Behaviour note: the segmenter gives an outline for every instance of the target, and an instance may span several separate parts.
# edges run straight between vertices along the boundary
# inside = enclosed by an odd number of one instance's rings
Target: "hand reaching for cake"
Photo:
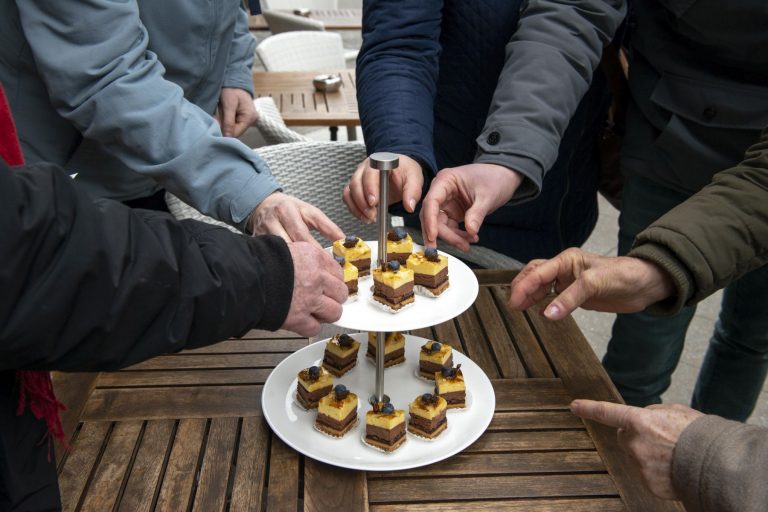
[[[344,282],[341,268],[329,253],[314,245],[304,242],[293,242],[288,244],[294,267],[294,285],[290,309],[282,328],[307,336],[313,336],[319,332],[322,324],[336,321],[340,318],[343,304],[347,298],[347,287]]]
[[[344,236],[340,228],[316,207],[299,199],[280,192],[274,192],[262,201],[253,212],[249,221],[250,231],[254,234],[271,234],[279,236],[289,242],[294,241],[305,241],[320,247],[310,233],[310,229],[314,229],[330,240],[336,240]]]
[[[580,417],[618,428],[617,434],[619,442],[638,464],[645,483],[652,492],[663,499],[679,499],[678,495],[673,486],[672,477],[672,463],[675,446],[682,432],[695,420],[704,415],[700,412],[679,404],[652,405],[645,408],[641,408],[606,402],[600,402],[589,400],[576,400],[571,403],[571,411]]]
[[[357,168],[343,192],[343,198],[350,212],[362,221],[370,224],[376,220],[380,192],[379,187],[379,171],[371,167],[368,157]],[[388,205],[402,200],[403,205],[408,212],[413,212],[421,196],[424,179],[421,166],[413,159],[403,155],[399,155],[399,167],[390,172],[390,180]]]
[[[509,201],[524,179],[520,174],[503,166],[492,164],[470,164],[458,167],[443,169],[438,173],[425,197],[420,215],[425,245],[433,248],[439,238],[463,251],[468,251],[470,243],[477,243],[479,230],[486,216]],[[463,221],[465,229],[458,227]]]

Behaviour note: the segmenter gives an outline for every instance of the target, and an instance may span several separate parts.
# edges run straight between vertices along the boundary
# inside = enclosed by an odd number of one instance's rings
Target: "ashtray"
[[[335,92],[339,90],[341,86],[341,78],[337,75],[332,75],[327,74],[323,75],[318,75],[313,78],[313,84],[315,88],[318,92]]]
[[[310,9],[306,8],[297,8],[293,10],[293,14],[299,16],[305,17],[309,17],[310,15]]]

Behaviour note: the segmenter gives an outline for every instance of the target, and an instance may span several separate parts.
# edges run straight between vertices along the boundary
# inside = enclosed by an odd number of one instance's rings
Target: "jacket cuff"
[[[261,296],[263,313],[255,329],[277,330],[283,325],[290,309],[292,298],[294,279],[294,266],[290,251],[286,242],[282,238],[272,235],[261,235],[247,238],[253,256],[261,262],[262,274],[262,279],[254,285],[254,293]]]
[[[476,140],[478,148],[478,154],[491,155],[495,157],[502,155],[512,155],[518,158],[523,157],[533,161],[534,165],[528,164],[521,164],[531,173],[530,177],[540,189],[545,174],[555,163],[559,150],[559,138],[553,138],[552,134],[542,133],[532,129],[530,125],[505,124],[503,125],[486,125]]]
[[[270,171],[267,169],[260,172],[255,172],[252,177],[248,180],[230,204],[230,213],[231,217],[229,224],[242,229],[253,211],[266,197],[277,191],[281,190],[280,184],[275,180]]]
[[[493,164],[502,166],[517,172],[522,175],[523,181],[506,205],[513,205],[522,203],[534,198],[540,194],[543,174],[542,169],[536,161],[528,157],[514,154],[493,154],[479,153],[475,159],[475,163],[484,164]]]
[[[249,76],[245,77],[243,72],[236,72],[226,74],[221,88],[236,88],[241,89],[249,93],[253,99],[254,94],[252,74],[251,76],[249,72],[244,74]]]
[[[659,316],[670,316],[678,313],[687,303],[693,295],[692,282],[692,277],[686,268],[674,254],[663,246],[652,243],[643,243],[632,248],[627,256],[633,257],[649,261],[661,267],[672,279],[676,292],[673,296],[648,307],[646,311]]]

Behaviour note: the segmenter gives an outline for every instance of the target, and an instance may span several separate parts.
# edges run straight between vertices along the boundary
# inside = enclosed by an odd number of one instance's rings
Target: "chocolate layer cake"
[[[461,369],[461,363],[455,368],[444,368],[439,372],[435,372],[435,390],[437,394],[446,400],[449,409],[466,407],[466,390],[464,377]]]
[[[334,388],[332,392],[321,398],[318,407],[318,413],[315,423],[315,428],[325,433],[335,437],[341,437],[354,427],[357,423],[357,411],[358,399],[357,395],[351,392],[343,385],[339,384]]]
[[[405,267],[400,266],[399,261],[389,261],[385,270],[378,268],[373,271],[374,285],[373,296],[373,300],[385,306],[388,311],[395,313],[414,301],[413,287],[414,283],[413,272]]]
[[[348,290],[348,299],[356,298],[358,291],[358,280],[359,272],[357,268],[346,260],[343,256],[335,256],[335,258],[341,267],[343,272],[343,279]]]
[[[448,261],[447,257],[439,254],[435,248],[428,248],[423,252],[417,252],[411,255],[407,261],[407,267],[414,272],[414,276],[416,291],[423,294],[431,297],[435,297],[441,294],[449,287],[448,272]]]
[[[401,265],[405,265],[408,258],[413,251],[413,240],[403,227],[397,227],[388,232],[386,245],[387,257],[387,261],[397,260]]]
[[[398,410],[390,403],[375,403],[372,411],[367,412],[366,417],[366,434],[364,440],[369,445],[388,452],[392,452],[402,445],[406,441],[405,430],[405,414],[403,410]]]
[[[341,334],[335,336],[329,340],[325,348],[324,357],[322,366],[332,374],[340,378],[357,364],[357,355],[360,344],[350,336],[346,334]]]
[[[333,384],[333,378],[327,371],[320,367],[314,366],[303,370],[298,373],[297,392],[296,399],[305,409],[312,409],[317,407],[320,399],[331,391]]]
[[[419,372],[421,376],[430,380],[434,380],[435,376],[435,372],[439,372],[444,368],[451,368],[453,364],[452,349],[449,345],[440,343],[435,341],[429,341],[421,347],[419,355]]]
[[[410,419],[409,420],[407,430],[416,435],[430,439],[435,438],[447,428],[447,419],[446,415],[447,407],[447,402],[440,396],[427,393],[416,398],[409,406]]]
[[[399,364],[405,361],[405,351],[404,353],[405,340],[404,336],[398,332],[386,333],[384,349],[384,366],[389,367]],[[375,362],[377,350],[377,333],[371,331],[368,335],[368,343],[366,356]]]
[[[357,268],[359,273],[359,277],[369,276],[371,264],[371,249],[364,241],[355,236],[351,235],[341,240],[337,240],[333,242],[333,252],[334,256],[341,256]]]

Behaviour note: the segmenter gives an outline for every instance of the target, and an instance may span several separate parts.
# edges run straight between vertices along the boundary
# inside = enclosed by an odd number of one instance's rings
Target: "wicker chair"
[[[299,142],[262,147],[257,150],[271,168],[274,175],[287,192],[319,208],[335,222],[346,233],[354,234],[365,239],[374,240],[378,237],[377,225],[364,225],[348,211],[341,197],[342,191],[356,167],[367,155],[363,144],[338,142]],[[481,246],[473,246],[467,254],[441,242],[437,245],[441,250],[484,268],[518,268],[522,266],[518,261]],[[178,218],[191,218],[220,225],[224,225],[204,215],[168,193],[166,199],[170,210]],[[415,241],[421,242],[421,233],[416,230],[408,229]],[[316,233],[316,238],[321,244],[328,245],[326,241]]]
[[[281,11],[271,10],[265,10],[262,13],[272,34],[277,34],[296,31],[325,31],[325,26],[322,21]],[[354,61],[357,57],[359,50],[343,48],[343,53],[345,61]]]
[[[344,69],[346,65],[343,52],[342,39],[339,34],[321,31],[293,31],[270,36],[263,40],[256,48],[256,53],[267,71],[295,71]]]

